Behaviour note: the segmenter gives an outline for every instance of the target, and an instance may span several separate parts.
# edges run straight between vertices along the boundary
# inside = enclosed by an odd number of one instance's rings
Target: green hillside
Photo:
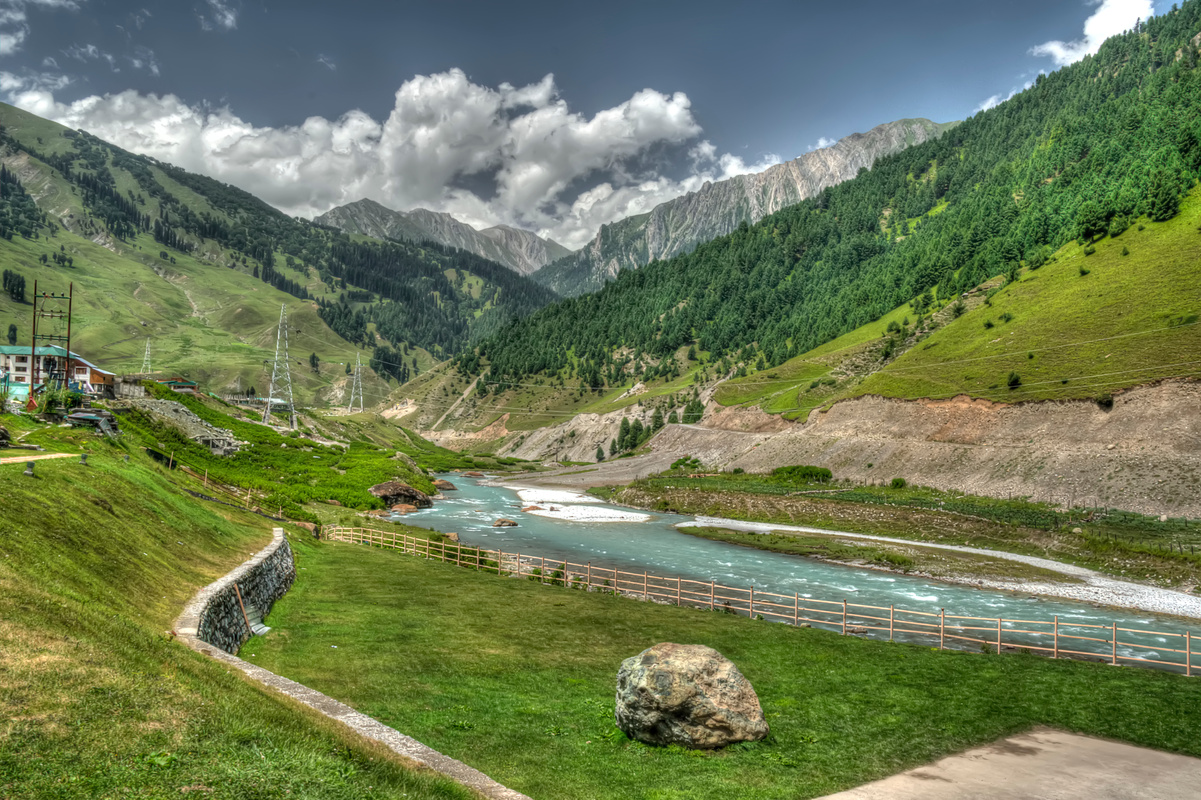
[[[554,299],[551,293],[501,266],[469,254],[427,243],[373,241],[292,219],[243,191],[118,148],[0,103],[0,265],[25,279],[24,298],[0,297],[0,329],[16,324],[18,342],[28,342],[33,284],[58,293],[75,283],[73,342],[81,353],[117,373],[139,371],[147,337],[151,339],[153,371],[187,374],[211,391],[266,390],[281,304],[288,303],[293,377],[299,398],[306,403],[341,397],[357,349],[370,369],[364,390],[376,402],[387,394],[385,379],[406,381],[514,316],[521,316]],[[310,369],[310,355],[315,353],[322,367]]]
[[[502,388],[540,377],[568,377],[602,393],[631,379],[655,379],[659,362],[691,344],[732,366],[775,368],[917,299],[909,314],[914,319],[999,276],[1022,274],[1031,287],[1059,271],[1035,271],[1056,251],[1065,265],[1073,254],[1061,249],[1079,237],[1084,245],[1113,231],[1133,254],[1110,262],[1103,246],[1085,260],[1098,265],[1087,286],[1108,285],[1128,295],[1146,291],[1148,309],[1161,299],[1162,291],[1142,268],[1139,253],[1158,233],[1128,228],[1141,218],[1159,223],[1175,218],[1201,170],[1201,71],[1198,66],[1201,2],[1194,0],[1107,41],[1096,54],[1037,80],[1032,88],[929,141],[878,161],[872,170],[689,253],[622,274],[595,294],[556,303],[497,332],[479,347],[481,372]],[[1030,345],[1090,339],[1094,320],[1064,314]],[[1196,283],[1196,263],[1183,258],[1177,268],[1156,267],[1175,276],[1177,291],[1165,311],[1191,313],[1187,296]],[[1012,364],[1001,374],[964,371],[951,387],[940,377],[939,391],[1005,387]],[[1037,377],[1071,380],[1085,373],[1048,358]],[[1139,311],[1116,329],[1132,328],[1151,319]],[[1039,310],[1015,308],[1008,311],[1017,321]],[[1064,294],[1063,303],[1075,303],[1088,292]],[[619,369],[633,359],[638,369]]]
[[[1142,219],[1116,237],[1106,236],[1090,245],[1094,252],[1086,256],[1084,246],[1070,242],[1036,270],[1028,266],[963,303],[959,316],[952,301],[922,318],[910,303],[823,346],[780,365],[722,384],[715,398],[724,405],[751,405],[792,418],[803,418],[811,410],[839,399],[869,394],[909,399],[946,397],[962,394],[1006,402],[1075,398],[1104,398],[1117,390],[1167,377],[1201,376],[1201,285],[1197,280],[1201,258],[1201,189],[1186,196],[1179,215],[1163,223]]]
[[[468,798],[471,793],[443,779],[411,771],[380,747],[369,745],[340,725],[267,692],[222,665],[184,647],[166,633],[192,593],[240,563],[270,540],[270,521],[217,503],[201,504],[179,491],[179,473],[169,474],[133,447],[127,448],[98,441],[92,435],[50,427],[31,434],[50,449],[92,451],[87,467],[72,459],[39,462],[35,479],[23,476],[19,465],[0,466],[0,534],[5,554],[0,561],[0,710],[6,721],[0,733],[0,795],[17,798],[311,797]],[[33,423],[5,415],[2,420],[14,433]]]

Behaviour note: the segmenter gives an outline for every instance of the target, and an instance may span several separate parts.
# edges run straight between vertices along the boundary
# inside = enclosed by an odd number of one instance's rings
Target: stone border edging
[[[235,582],[258,568],[286,544],[283,528],[274,528],[272,542],[247,561],[213,583],[199,590],[189,602],[175,622],[175,632],[180,640],[193,650],[237,669],[266,687],[273,689],[347,726],[357,734],[381,743],[406,760],[452,779],[490,800],[531,800],[527,796],[503,786],[479,771],[440,753],[410,737],[317,691],[238,658],[199,638],[198,631],[200,621],[211,600]]]

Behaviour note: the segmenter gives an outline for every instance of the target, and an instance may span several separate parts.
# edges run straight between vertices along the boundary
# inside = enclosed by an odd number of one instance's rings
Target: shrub
[[[894,477],[889,484],[892,489],[904,489],[907,485],[906,479],[899,477]]]
[[[1095,247],[1091,245],[1084,248],[1083,252],[1085,256],[1090,256],[1096,252]]]
[[[1010,312],[1005,312],[999,317],[1003,322],[1007,323],[1013,320],[1013,316]]]
[[[963,315],[966,311],[966,306],[962,300],[963,299],[958,300],[952,305],[951,310],[953,318],[957,318]]]
[[[1008,388],[1011,390],[1018,388],[1021,384],[1021,379],[1019,374],[1015,371],[1011,371],[1008,377],[1007,382]]]
[[[1114,399],[1111,393],[1105,393],[1097,398],[1097,404],[1102,408],[1107,410],[1112,408],[1114,404]]]
[[[985,329],[990,329],[994,327],[994,323],[990,320],[985,320],[983,324]]]
[[[828,469],[815,466],[801,465],[793,465],[774,469],[771,476],[792,483],[824,483],[832,480],[832,472]]]
[[[1090,270],[1086,268],[1081,264],[1079,267],[1079,272],[1080,276],[1086,276],[1090,274]]]
[[[1130,252],[1128,248],[1129,247],[1123,246],[1121,253],[1122,256],[1127,256]]]
[[[745,473],[745,470],[743,468],[739,467],[740,468],[735,468],[732,470],[733,474],[740,475]]]

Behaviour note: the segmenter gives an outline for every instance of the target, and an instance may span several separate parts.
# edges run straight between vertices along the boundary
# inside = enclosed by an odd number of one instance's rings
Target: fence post
[[[1112,641],[1112,648],[1111,665],[1117,665],[1117,639],[1116,622],[1112,622],[1112,633],[1111,637]]]
[[[1186,652],[1186,677],[1191,677],[1191,658],[1192,654],[1191,645],[1191,632],[1186,630],[1185,634]]]
[[[643,583],[644,595],[643,599],[645,601],[649,600],[649,597],[647,585],[647,573],[644,569],[644,579]]]
[[[847,626],[846,622],[847,616],[847,601],[844,599],[842,602],[842,621],[841,625],[842,629],[842,635],[845,635]]]
[[[894,636],[894,632],[895,610],[893,605],[890,605],[889,632],[889,641],[893,641]]]
[[[754,617],[753,605],[754,601],[754,592],[753,585],[751,585],[750,590],[748,608],[748,618],[753,619]]]
[[[546,582],[546,577],[545,558],[540,556],[540,581],[544,586]]]
[[[939,648],[940,650],[944,649],[945,635],[945,609],[940,609],[940,643]]]
[[[1057,614],[1054,618],[1053,639],[1053,658],[1058,658],[1058,637],[1059,635],[1058,630],[1059,626]]]
[[[997,655],[1001,654],[1002,642],[1002,618],[997,618]]]
[[[681,606],[681,582],[679,576],[677,576],[676,581],[676,591],[677,607]]]
[[[709,609],[711,612],[714,608],[714,587],[715,581],[711,579],[710,586],[709,605]]]
[[[794,626],[799,626],[799,592],[794,592]]]
[[[587,562],[587,586],[590,591],[592,581],[591,562]]]
[[[204,486],[207,490],[207,488],[208,470],[206,469],[205,468],[204,479]]]
[[[502,575],[503,557],[503,550],[498,549],[497,566],[497,574],[499,578]]]

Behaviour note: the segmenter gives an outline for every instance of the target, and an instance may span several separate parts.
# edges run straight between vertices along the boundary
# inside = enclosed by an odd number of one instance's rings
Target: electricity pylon
[[[296,430],[296,420],[288,352],[286,304],[281,306],[281,315],[277,335],[277,343],[268,396],[262,423],[267,424],[278,393],[280,402],[286,402],[290,428]]]
[[[359,401],[360,412],[363,412],[363,395],[361,383],[361,359],[360,354],[356,353],[356,364],[353,375],[352,389],[349,403],[347,408],[348,412],[352,411],[356,395]]]
[[[146,341],[144,356],[141,369],[141,375],[149,375],[151,372],[151,355],[150,350],[151,340],[149,336]]]

